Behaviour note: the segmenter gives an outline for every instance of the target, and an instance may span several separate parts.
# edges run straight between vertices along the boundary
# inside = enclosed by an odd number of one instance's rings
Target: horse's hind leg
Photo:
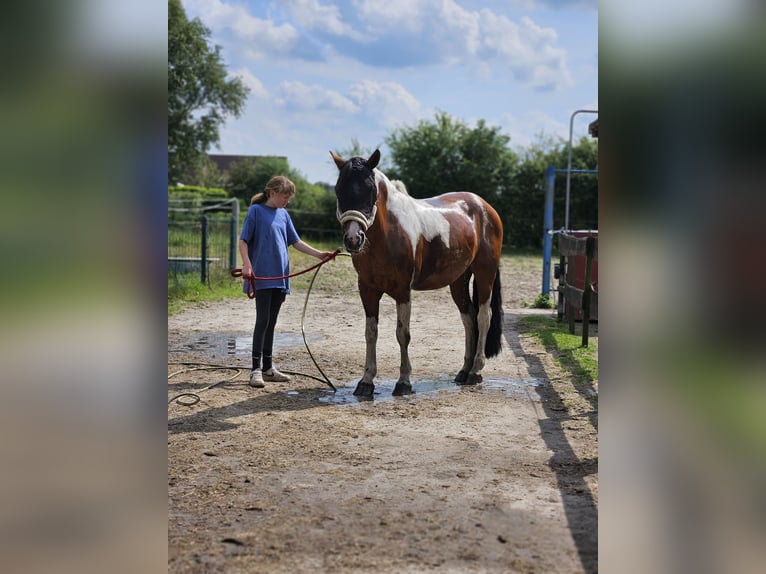
[[[376,357],[376,346],[378,335],[379,304],[382,296],[382,292],[363,287],[360,283],[359,291],[365,311],[366,318],[365,331],[366,349],[365,370],[362,378],[357,384],[354,395],[366,398],[372,398],[374,391],[374,378],[377,372]]]
[[[410,340],[410,333],[411,301],[404,303],[397,303],[397,318],[396,337],[400,347],[401,362],[400,363],[400,376],[394,388],[393,395],[397,396],[414,393],[413,392],[410,380],[411,370],[411,365],[408,353],[408,347]]]
[[[455,378],[454,382],[460,384],[466,384],[470,370],[473,368],[476,348],[476,338],[477,328],[472,304],[469,293],[469,285],[471,273],[470,271],[464,274],[459,280],[450,285],[450,291],[452,298],[459,310],[465,333],[465,348],[463,365]]]
[[[486,345],[491,317],[491,297],[495,276],[500,271],[496,270],[492,275],[486,273],[486,268],[474,274],[474,299],[473,303],[478,309],[476,320],[477,333],[475,345],[475,354],[472,360],[472,366],[468,374],[466,384],[475,384],[482,381],[481,373],[486,362]]]

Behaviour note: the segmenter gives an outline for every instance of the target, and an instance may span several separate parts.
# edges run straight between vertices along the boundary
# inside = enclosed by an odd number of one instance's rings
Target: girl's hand
[[[324,251],[320,253],[320,259],[325,260],[333,258],[335,254],[335,251]]]
[[[251,278],[253,275],[253,270],[251,265],[243,265],[242,272],[243,279],[244,278]]]

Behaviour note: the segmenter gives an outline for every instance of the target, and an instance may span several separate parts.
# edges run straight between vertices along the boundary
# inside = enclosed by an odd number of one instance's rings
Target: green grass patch
[[[522,331],[531,334],[541,342],[545,347],[556,359],[562,368],[569,372],[573,377],[576,383],[592,383],[598,380],[598,338],[590,337],[588,347],[582,347],[582,336],[578,334],[569,334],[567,323],[561,323],[550,317],[529,316],[520,318],[519,324]]]
[[[194,273],[178,274],[168,273],[168,315],[172,315],[178,312],[188,305],[205,301],[216,301],[232,297],[243,296],[241,280],[217,274],[213,274],[210,279],[209,284],[205,284],[200,281],[200,273]]]

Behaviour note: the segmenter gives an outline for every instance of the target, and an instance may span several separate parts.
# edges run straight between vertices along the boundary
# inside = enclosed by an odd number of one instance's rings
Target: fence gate
[[[208,283],[212,275],[227,275],[230,269],[236,268],[238,259],[239,215],[239,199],[232,198],[209,205],[190,205],[188,200],[170,200],[168,211],[168,272],[175,274],[199,274],[201,282]]]

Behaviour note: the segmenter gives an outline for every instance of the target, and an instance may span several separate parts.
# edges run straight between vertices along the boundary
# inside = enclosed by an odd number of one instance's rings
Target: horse
[[[372,398],[377,370],[376,349],[378,334],[379,304],[383,294],[389,295],[396,303],[397,317],[396,337],[400,348],[400,374],[393,391],[394,397],[413,393],[410,377],[412,370],[408,354],[412,290],[432,290],[449,286],[451,297],[459,311],[465,333],[465,350],[463,363],[453,382],[461,385],[480,384],[486,359],[500,354],[502,343],[502,304],[499,266],[503,234],[501,219],[493,207],[478,195],[468,192],[453,192],[426,199],[412,198],[401,181],[391,180],[377,168],[381,151],[375,150],[367,159],[357,156],[346,160],[334,152],[329,151],[339,171],[335,190],[337,202],[336,215],[343,229],[343,245],[351,256],[358,278],[358,289],[366,317],[365,329],[366,355],[364,372],[353,393],[357,397]],[[473,277],[473,298],[469,292],[469,282]]]

